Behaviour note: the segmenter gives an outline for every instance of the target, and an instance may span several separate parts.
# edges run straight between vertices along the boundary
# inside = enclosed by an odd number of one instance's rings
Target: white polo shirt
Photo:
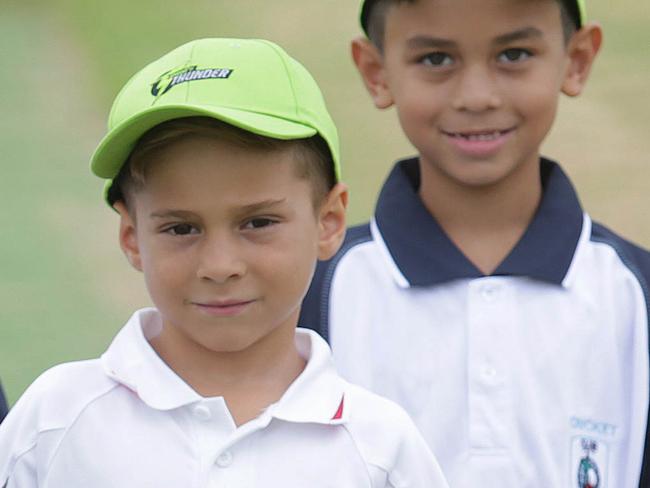
[[[303,308],[300,325],[315,327],[331,343],[336,367],[345,378],[400,403],[413,418],[438,459],[451,487],[548,488],[629,488],[650,486],[650,472],[647,433],[649,381],[648,330],[650,255],[590,220],[583,212],[568,178],[556,164],[543,159],[541,169],[544,192],[538,211],[522,239],[491,276],[484,276],[455,246],[424,207],[418,195],[419,171],[416,159],[398,163],[383,187],[372,223],[352,229],[342,250],[332,261],[321,263]]]
[[[157,310],[147,309],[136,312],[100,359],[59,365],[42,374],[27,390],[0,426],[0,485],[9,488],[59,488],[86,487],[91,488],[314,487],[447,487],[438,465],[407,415],[395,404],[341,380],[332,367],[328,345],[315,333],[298,329],[295,339],[300,353],[307,361],[307,366],[278,402],[268,407],[259,417],[237,428],[222,397],[205,398],[196,393],[159,358],[146,339],[160,332],[161,320]]]

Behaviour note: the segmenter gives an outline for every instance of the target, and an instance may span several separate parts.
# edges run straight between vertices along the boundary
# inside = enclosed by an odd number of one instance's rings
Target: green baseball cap
[[[566,4],[569,9],[569,13],[573,16],[577,28],[581,28],[586,18],[586,11],[585,0],[561,0]],[[380,0],[363,0],[361,8],[360,19],[361,25],[367,36],[368,34],[368,25],[370,14],[372,9]]]
[[[318,134],[325,140],[331,152],[336,178],[340,178],[339,142],[336,127],[328,112],[321,92],[316,82],[306,69],[277,45],[267,40],[210,38],[192,41],[173,50],[145,67],[131,78],[118,94],[111,108],[108,123],[108,132],[99,144],[92,157],[90,170],[99,177],[108,179],[105,191],[106,198],[111,185],[141,136],[154,126],[173,119],[194,116],[212,117],[247,131],[271,138],[285,140],[308,138]]]

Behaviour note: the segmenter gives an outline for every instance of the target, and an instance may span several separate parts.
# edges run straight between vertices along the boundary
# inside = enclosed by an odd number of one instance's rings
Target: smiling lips
[[[514,127],[503,130],[493,129],[477,131],[455,132],[441,131],[444,135],[448,137],[452,145],[462,152],[470,156],[477,157],[483,157],[490,156],[501,148],[509,138],[515,129]]]
[[[198,302],[192,302],[193,305],[203,312],[209,315],[221,317],[235,316],[242,312],[251,304],[256,300],[227,300],[225,301],[218,301],[202,303]]]

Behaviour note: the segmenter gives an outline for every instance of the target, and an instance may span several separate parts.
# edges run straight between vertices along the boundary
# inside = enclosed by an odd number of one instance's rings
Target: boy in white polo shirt
[[[338,139],[317,85],[304,68],[273,43],[259,40],[205,39],[185,44],[138,72],[119,93],[111,112],[108,132],[93,156],[92,172],[108,180],[106,199],[120,215],[119,243],[132,266],[143,272],[155,308],[137,311],[100,359],[60,365],[44,373],[23,395],[0,428],[0,487],[107,487],[168,488],[213,486],[352,487],[447,487],[436,462],[407,415],[398,406],[343,381],[333,369],[327,344],[315,333],[295,328],[301,303],[318,260],[332,257],[344,237],[346,188],[339,182]]]
[[[344,377],[400,403],[415,420],[453,488],[500,487],[650,488],[649,371],[648,326],[650,322],[650,254],[590,219],[562,167],[539,153],[553,122],[561,94],[576,96],[583,90],[602,41],[602,28],[587,19],[583,0],[364,0],[360,20],[367,36],[352,41],[353,58],[377,108],[395,107],[402,130],[416,150],[416,156],[397,162],[381,191],[372,221],[349,231],[341,252],[320,267],[301,313],[304,326],[314,327],[331,342],[335,363]]]

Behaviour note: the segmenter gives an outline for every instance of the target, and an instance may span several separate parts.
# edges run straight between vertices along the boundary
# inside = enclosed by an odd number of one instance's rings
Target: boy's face
[[[193,348],[228,353],[243,351],[255,344],[281,336],[292,339],[301,301],[310,282],[317,258],[328,259],[339,247],[344,231],[345,187],[340,184],[333,189],[319,208],[314,208],[311,182],[297,176],[293,154],[288,151],[267,152],[239,147],[228,142],[201,137],[191,137],[175,143],[153,154],[144,188],[135,193],[130,213],[122,203],[115,205],[121,215],[120,242],[132,265],[143,272],[150,296],[163,317],[162,339],[168,348],[186,351]]]
[[[599,31],[595,34],[587,28],[572,37],[567,46],[564,39],[559,5],[553,0],[423,0],[413,3],[402,3],[390,7],[386,17],[383,54],[367,41],[356,40],[353,46],[353,55],[377,106],[383,108],[395,104],[403,130],[420,154],[423,169],[462,185],[477,186],[499,183],[524,165],[537,164],[540,146],[554,121],[560,92],[575,96],[580,92],[599,42]]]

